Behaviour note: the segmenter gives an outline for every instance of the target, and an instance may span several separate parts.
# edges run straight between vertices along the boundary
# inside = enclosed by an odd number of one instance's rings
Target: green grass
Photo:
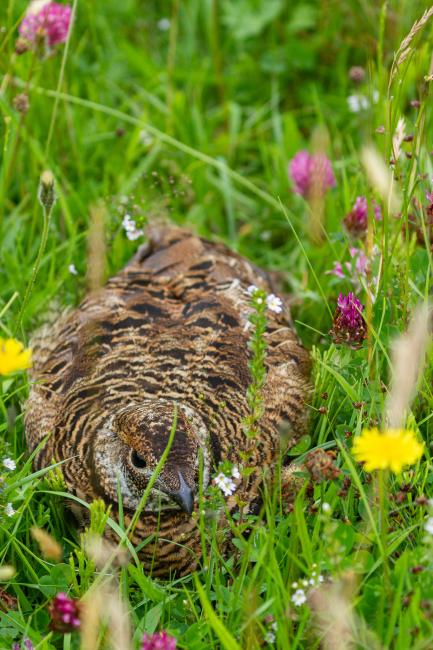
[[[77,303],[86,291],[86,242],[91,208],[101,200],[106,203],[107,276],[121,268],[138,246],[127,240],[120,223],[127,206],[141,224],[164,218],[190,227],[202,235],[222,240],[260,265],[281,271],[293,300],[293,316],[299,335],[313,354],[313,391],[308,437],[292,452],[293,460],[303,460],[307,451],[319,447],[334,451],[340,477],[302,487],[291,513],[284,512],[278,491],[265,495],[262,515],[249,521],[250,536],[241,535],[243,522],[229,522],[235,551],[224,559],[215,524],[202,530],[210,546],[206,568],[189,577],[160,583],[144,573],[133,547],[129,564],[118,569],[118,592],[129,605],[136,648],[143,632],[166,629],[178,639],[178,648],[192,650],[266,647],[271,615],[278,625],[273,646],[282,649],[319,648],[325,626],[315,626],[311,604],[294,606],[292,585],[320,572],[333,590],[324,616],[329,624],[340,618],[351,626],[356,648],[428,649],[433,646],[433,539],[422,528],[430,507],[417,504],[417,496],[433,497],[430,451],[433,404],[431,351],[407,420],[425,441],[425,453],[418,465],[387,481],[387,516],[380,518],[377,479],[370,480],[351,456],[351,440],[364,426],[383,421],[385,391],[390,375],[390,344],[394,336],[405,330],[414,307],[430,295],[432,260],[429,244],[409,236],[410,214],[418,215],[420,231],[428,238],[429,228],[419,220],[426,191],[432,191],[432,123],[430,68],[433,22],[427,22],[411,42],[411,51],[387,90],[394,51],[429,4],[418,0],[391,0],[383,5],[372,0],[219,0],[149,1],[77,0],[77,19],[69,45],[42,62],[28,53],[16,58],[13,47],[26,1],[2,0],[0,7],[0,108],[1,112],[0,229],[0,325],[3,336],[15,335],[24,342],[55,311]],[[1,380],[0,457],[16,458],[17,470],[0,474],[0,563],[15,566],[15,577],[0,584],[0,603],[6,593],[18,602],[0,613],[0,650],[28,636],[38,650],[80,648],[79,636],[50,633],[47,603],[61,589],[80,599],[106,578],[84,554],[81,540],[65,506],[61,479],[34,472],[24,444],[22,406],[29,389],[24,375]],[[379,248],[371,269],[380,279],[370,325],[370,343],[357,350],[334,345],[328,335],[338,294],[354,289],[350,282],[326,274],[335,261],[349,262],[349,242],[341,222],[359,194],[379,199],[385,218],[374,226],[374,243]],[[324,241],[315,244],[310,236],[308,204],[293,192],[287,175],[288,162],[299,149],[308,148],[318,137],[326,142],[338,185],[326,198]],[[366,177],[359,155],[364,144],[372,142],[387,162],[391,156],[392,136],[401,115],[415,140],[405,143],[394,174],[403,201],[400,217],[391,216]],[[20,313],[43,235],[44,218],[36,196],[42,170],[54,171],[58,195],[36,281],[20,320]],[[32,524],[48,530],[63,546],[63,561],[57,564],[43,559],[29,531]],[[370,98],[377,89],[378,101],[359,113],[350,113],[346,97],[359,91]],[[21,116],[13,107],[14,96],[28,90],[29,112]],[[351,65],[363,65],[367,78],[358,88],[348,77]],[[92,506],[92,529],[100,531],[104,514]],[[172,19],[168,32],[157,27],[163,16]],[[3,507],[11,501],[17,514],[7,518]],[[356,293],[365,305],[367,292],[361,286]],[[331,505],[331,513],[322,512],[323,502]],[[67,270],[74,263],[78,276]]]

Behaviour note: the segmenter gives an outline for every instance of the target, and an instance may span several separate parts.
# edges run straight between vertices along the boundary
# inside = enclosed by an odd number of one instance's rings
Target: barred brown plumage
[[[148,481],[167,445],[176,407],[177,421],[172,446],[135,529],[133,542],[148,540],[141,551],[142,560],[154,575],[166,575],[173,571],[184,574],[196,567],[202,553],[196,515],[200,456],[204,459],[202,477],[205,488],[220,461],[227,460],[238,466],[245,464],[245,451],[250,453],[251,476],[239,483],[236,495],[225,497],[229,511],[235,511],[237,497],[253,506],[257,504],[265,475],[270,478],[281,448],[281,429],[291,430],[286,445],[292,445],[305,430],[309,369],[309,357],[291,328],[288,306],[280,314],[269,312],[267,330],[267,375],[263,393],[265,410],[260,423],[260,441],[248,441],[242,423],[248,412],[246,393],[250,380],[247,322],[251,304],[247,289],[251,283],[271,292],[271,282],[267,274],[223,245],[206,241],[180,228],[169,227],[150,230],[148,244],[141,248],[125,269],[109,280],[104,288],[87,296],[80,306],[35,336],[31,391],[25,415],[27,441],[32,451],[49,434],[49,438],[34,460],[37,469],[67,458],[62,470],[68,490],[89,500],[100,497],[112,506],[115,516],[120,488],[126,522],[131,519]]]

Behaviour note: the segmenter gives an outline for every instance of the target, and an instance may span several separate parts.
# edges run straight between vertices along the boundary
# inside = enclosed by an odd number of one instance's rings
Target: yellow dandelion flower
[[[13,338],[5,339],[0,337],[0,376],[9,374],[15,371],[27,369],[31,367],[31,358],[32,352],[31,348],[25,349],[22,343]]]
[[[352,450],[353,455],[357,461],[365,463],[364,469],[370,472],[376,469],[390,469],[396,474],[401,472],[403,466],[413,464],[422,456],[424,449],[424,444],[418,441],[413,431],[402,429],[389,429],[382,433],[377,428],[367,430],[363,430],[362,434],[355,438]]]

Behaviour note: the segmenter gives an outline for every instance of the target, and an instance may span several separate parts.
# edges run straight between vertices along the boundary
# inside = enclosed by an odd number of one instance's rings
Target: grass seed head
[[[59,543],[48,533],[44,530],[35,526],[33,526],[30,530],[32,536],[38,544],[41,551],[42,555],[45,559],[52,560],[59,562],[62,557],[62,549]]]
[[[430,336],[431,318],[430,307],[426,304],[418,306],[414,312],[406,332],[393,341],[391,357],[393,369],[391,387],[386,406],[387,419],[388,427],[397,428],[403,425],[404,418],[415,392],[418,380],[423,368],[426,349]]]

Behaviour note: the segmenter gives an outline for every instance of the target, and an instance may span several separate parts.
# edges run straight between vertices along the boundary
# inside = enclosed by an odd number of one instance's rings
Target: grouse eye
[[[132,450],[131,455],[131,461],[134,466],[139,469],[142,469],[146,467],[146,463],[145,459],[134,450]]]

